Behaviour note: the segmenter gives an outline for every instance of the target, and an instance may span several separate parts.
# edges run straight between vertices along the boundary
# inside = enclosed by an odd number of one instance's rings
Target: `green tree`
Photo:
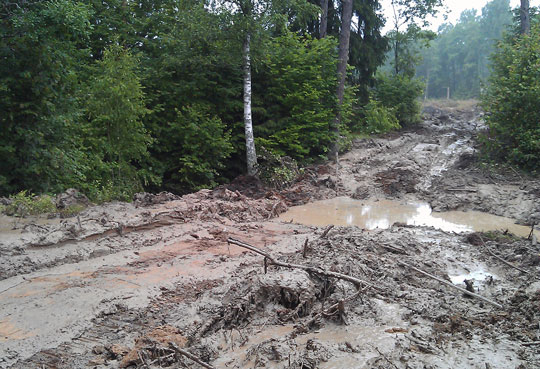
[[[498,44],[498,48],[492,57],[492,69],[486,94],[483,97],[483,107],[487,111],[486,120],[489,129],[484,137],[485,151],[490,158],[508,162],[530,171],[538,171],[540,167],[540,112],[538,108],[540,104],[540,28],[536,25],[531,28],[530,33],[513,38],[509,37]]]
[[[151,140],[142,123],[142,117],[149,112],[145,107],[143,90],[137,73],[138,61],[130,52],[121,46],[113,44],[105,50],[103,59],[97,62],[93,69],[93,76],[89,83],[86,99],[86,109],[89,120],[87,145],[92,148],[92,156],[95,162],[99,162],[99,169],[89,174],[99,187],[111,183],[122,197],[130,198],[134,192],[142,190],[141,180],[149,181],[151,177],[144,171],[139,169],[140,162],[148,156],[147,148]]]
[[[418,40],[433,38],[430,32],[422,31],[421,26],[428,24],[425,18],[429,15],[435,15],[442,4],[442,0],[392,0],[391,3],[393,13],[392,22],[393,29],[389,34],[390,44],[392,49],[393,59],[393,65],[395,74],[405,73],[411,75],[411,64],[416,64],[417,60],[407,60],[412,56],[414,57],[418,53],[412,53],[409,49],[414,42]]]
[[[222,180],[224,171],[229,170],[231,176],[236,175],[243,169],[240,153],[243,139],[240,135],[238,125],[242,118],[242,79],[241,60],[238,56],[238,44],[230,41],[230,33],[223,30],[230,25],[228,15],[208,11],[200,1],[166,0],[156,12],[151,1],[142,2],[141,16],[135,16],[135,24],[141,24],[148,34],[141,45],[141,63],[144,69],[143,82],[145,89],[147,105],[152,112],[144,117],[145,125],[154,139],[149,149],[151,155],[149,166],[154,174],[162,179],[162,185],[150,187],[153,191],[164,189],[178,193],[185,193],[196,188],[209,187]],[[229,159],[234,149],[236,157]],[[235,136],[228,134],[234,128]]]
[[[85,44],[91,31],[90,19],[91,9],[81,2],[65,0],[29,1],[3,3],[0,7],[0,100],[0,124],[2,131],[0,138],[0,194],[5,195],[27,189],[35,192],[60,191],[69,186],[75,186],[84,181],[84,153],[80,149],[80,134],[78,122],[81,115],[80,105],[77,99],[81,64],[87,54],[81,45]]]
[[[263,85],[259,86],[255,91],[256,108],[256,118],[263,123],[256,126],[257,142],[280,155],[286,155],[298,160],[307,161],[313,158],[325,156],[328,152],[332,138],[330,131],[330,123],[335,118],[337,77],[335,72],[337,63],[336,54],[336,42],[335,38],[314,39],[308,36],[302,37],[290,32],[271,41],[265,65],[267,72],[259,75],[260,79],[268,81]],[[349,104],[345,111],[346,118],[351,109]]]

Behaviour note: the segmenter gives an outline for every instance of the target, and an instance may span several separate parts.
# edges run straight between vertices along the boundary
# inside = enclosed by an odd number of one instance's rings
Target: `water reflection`
[[[370,230],[379,228],[384,230],[397,222],[411,225],[435,227],[444,231],[453,232],[508,230],[517,235],[526,237],[530,233],[530,228],[514,224],[512,219],[501,217],[479,212],[466,212],[454,211],[439,213],[434,213],[428,203],[417,202],[401,203],[396,201],[384,200],[376,200],[360,201],[345,197],[339,197],[334,199],[320,201],[296,207],[291,208],[280,216],[279,220],[288,221],[292,220],[295,222],[309,225],[324,226],[331,224],[345,226],[353,225]]]

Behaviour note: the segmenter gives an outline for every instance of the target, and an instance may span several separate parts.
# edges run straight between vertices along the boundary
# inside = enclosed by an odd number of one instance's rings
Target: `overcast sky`
[[[481,9],[489,0],[443,0],[443,1],[449,12],[447,14],[448,18],[447,22],[455,24],[461,13],[464,10],[473,8],[478,10],[478,14],[481,14]],[[389,17],[392,15],[391,0],[381,0],[381,3],[386,16],[388,20],[384,29],[384,32],[388,31],[391,27],[391,23]],[[434,31],[437,31],[439,25],[445,22],[443,14],[439,14],[436,18],[431,21],[432,24],[430,28]],[[521,0],[510,0],[510,4],[512,8],[519,6]],[[540,0],[530,0],[530,6],[536,6],[540,5]]]

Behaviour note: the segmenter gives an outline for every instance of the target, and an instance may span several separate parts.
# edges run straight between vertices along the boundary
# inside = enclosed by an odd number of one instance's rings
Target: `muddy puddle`
[[[448,232],[465,232],[508,231],[518,236],[527,237],[530,232],[530,227],[518,225],[511,219],[475,211],[461,212],[463,211],[433,212],[429,204],[421,202],[413,202],[401,203],[397,201],[385,200],[356,200],[346,197],[339,197],[332,199],[319,201],[291,208],[286,212],[280,215],[279,219],[288,222],[293,222],[307,225],[324,226],[332,224],[340,226],[357,226],[368,230],[389,228],[395,223],[401,223],[418,226],[430,226]],[[539,232],[535,231],[536,236]]]

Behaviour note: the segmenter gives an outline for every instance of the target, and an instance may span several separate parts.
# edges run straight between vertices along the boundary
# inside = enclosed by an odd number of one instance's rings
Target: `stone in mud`
[[[247,351],[245,361],[246,365],[249,361],[254,360],[254,368],[266,368],[269,361],[277,362],[288,359],[291,353],[291,347],[285,342],[281,342],[278,340],[272,338],[253,346]]]
[[[59,209],[65,209],[69,208],[73,206],[84,206],[84,207],[88,206],[90,202],[86,196],[76,189],[71,188],[62,193],[57,195],[56,200],[56,207]]]

